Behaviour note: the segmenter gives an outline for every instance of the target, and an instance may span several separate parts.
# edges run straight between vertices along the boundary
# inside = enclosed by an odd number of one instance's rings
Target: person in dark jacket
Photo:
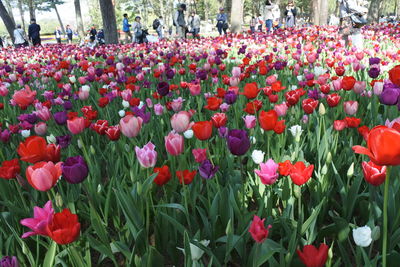
[[[90,30],[89,33],[89,35],[95,37],[96,39],[97,31],[94,25],[93,25]]]
[[[30,41],[32,42],[33,46],[39,46],[41,45],[40,30],[41,30],[40,25],[36,24],[36,20],[35,19],[31,19],[31,23],[28,28],[28,36]]]
[[[66,28],[66,32],[67,36],[68,44],[72,44],[73,36],[73,31],[70,26],[71,25],[67,25]]]
[[[295,6],[293,1],[291,0],[288,2],[288,6],[287,4],[285,12],[286,18],[286,28],[293,28],[296,24],[297,9]]]

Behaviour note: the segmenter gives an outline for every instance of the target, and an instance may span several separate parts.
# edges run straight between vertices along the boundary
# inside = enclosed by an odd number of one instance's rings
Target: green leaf
[[[52,242],[45,256],[44,262],[43,263],[43,267],[53,267],[54,259],[55,261],[55,256],[57,245],[57,243],[53,241]]]
[[[169,203],[167,204],[162,204],[153,206],[155,207],[166,208],[170,208],[177,209],[183,212],[184,213],[186,213],[185,209],[181,204],[173,203]]]
[[[311,225],[317,218],[321,209],[322,205],[325,203],[326,199],[327,198],[323,198],[323,199],[318,205],[312,212],[310,216],[303,224],[301,230],[301,235],[302,235],[308,230]]]
[[[256,266],[260,266],[264,264],[266,262],[276,253],[282,251],[282,249],[281,245],[275,242],[270,239],[268,239],[262,243],[258,251],[256,248],[256,256],[255,254],[256,260]],[[256,246],[258,245],[257,243]]]

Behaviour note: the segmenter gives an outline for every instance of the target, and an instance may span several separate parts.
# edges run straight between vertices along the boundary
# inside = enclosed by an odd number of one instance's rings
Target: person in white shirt
[[[257,30],[260,32],[262,32],[263,23],[264,19],[263,21],[263,16],[260,14],[258,14],[257,21]]]
[[[14,44],[16,48],[18,48],[26,46],[29,44],[27,40],[27,38],[25,32],[22,30],[21,25],[17,25],[17,27],[14,31],[13,33],[14,37]]]
[[[190,27],[190,31],[192,34],[194,39],[195,38],[199,38],[199,34],[200,30],[201,22],[199,15],[196,14],[195,11],[192,11],[190,16],[188,20],[188,24]]]
[[[264,13],[264,18],[266,26],[266,30],[267,32],[271,32],[272,28],[273,25],[274,15],[273,11],[275,7],[276,6],[272,4],[270,0],[268,0],[265,2]]]
[[[87,44],[86,43],[86,47],[93,49],[97,47],[98,45],[98,43],[95,37],[94,36],[90,36],[90,38]]]

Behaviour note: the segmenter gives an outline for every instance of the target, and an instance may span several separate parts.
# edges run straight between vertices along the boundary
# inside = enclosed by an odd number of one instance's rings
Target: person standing
[[[257,21],[257,31],[262,32],[263,30],[262,31],[263,25],[263,16],[260,14],[258,14]]]
[[[97,35],[97,31],[94,25],[93,25],[90,30],[89,33],[89,35],[95,37],[95,39]]]
[[[162,16],[159,16],[158,20],[158,24],[159,24],[156,30],[156,31],[158,35],[159,40],[165,39],[164,38],[164,21]]]
[[[40,46],[41,44],[40,32],[41,30],[40,25],[37,24],[35,18],[31,19],[31,23],[28,28],[28,36],[31,41],[34,47],[35,46]]]
[[[132,41],[132,35],[130,30],[131,24],[129,24],[128,18],[128,14],[124,13],[126,14],[123,14],[123,30],[125,37],[125,43],[131,43]]]
[[[271,32],[273,24],[274,16],[273,11],[275,7],[271,2],[270,0],[266,0],[264,10],[264,20],[265,18],[266,29],[267,33]]]
[[[199,37],[200,27],[200,17],[194,12],[196,11],[192,11],[191,14],[191,15],[188,20],[188,23],[190,27],[190,31],[193,35],[194,39],[195,38]]]
[[[139,43],[139,44],[143,43],[143,31],[141,22],[141,18],[140,16],[136,16],[135,18],[135,22],[133,24],[133,30],[135,39],[135,43]]]
[[[250,21],[250,29],[251,33],[254,33],[255,32],[255,28],[257,23],[257,18],[256,20],[255,16],[252,16],[252,17]]]
[[[286,17],[286,27],[289,28],[293,28],[296,24],[297,9],[295,6],[293,1],[291,0],[288,2],[288,6],[287,4],[285,13]]]
[[[14,37],[14,44],[16,48],[24,47],[28,45],[28,43],[25,32],[22,30],[21,25],[18,24],[16,29],[15,29],[13,33]]]
[[[54,33],[57,44],[61,44],[62,38],[61,40],[62,36],[62,33],[59,27],[57,27]]]
[[[70,26],[71,25],[67,25],[66,27],[66,31],[67,39],[68,44],[72,44],[73,35],[73,31]]]
[[[355,0],[338,0],[339,2],[340,19],[339,26],[339,31],[342,35],[342,37],[345,41],[345,45],[347,46],[349,42],[349,37],[351,34],[352,38],[357,40],[357,47],[362,48],[363,44],[361,30],[362,25],[352,20],[352,16],[356,16],[353,18],[360,20],[365,20],[364,16],[368,13],[368,9],[360,4]]]
[[[176,28],[177,37],[183,39],[185,38],[186,34],[187,27],[185,19],[185,15],[184,13],[186,10],[186,5],[184,4],[180,4],[177,11],[175,12],[173,21]]]
[[[280,19],[281,15],[281,11],[278,4],[273,4],[273,11],[272,9],[273,17],[273,29],[275,30],[281,27],[281,23]]]
[[[225,35],[228,28],[227,18],[227,14],[224,12],[224,8],[219,8],[220,12],[217,16],[217,28],[220,35],[222,35],[222,33],[223,31]]]

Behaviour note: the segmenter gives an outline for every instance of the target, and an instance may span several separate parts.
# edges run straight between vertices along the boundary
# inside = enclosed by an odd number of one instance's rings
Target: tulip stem
[[[383,216],[383,236],[382,255],[382,266],[385,267],[387,266],[387,258],[386,260],[387,252],[387,242],[388,222],[388,210],[387,212],[388,206],[388,202],[390,175],[390,168],[388,165],[387,170],[385,182],[384,193]]]

